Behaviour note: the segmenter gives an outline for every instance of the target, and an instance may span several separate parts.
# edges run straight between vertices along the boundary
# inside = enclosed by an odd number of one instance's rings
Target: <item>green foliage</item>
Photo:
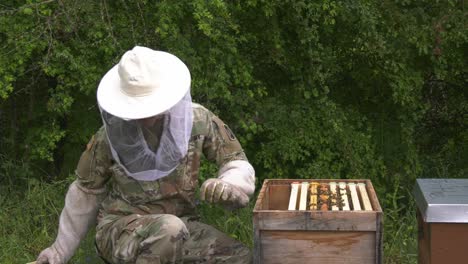
[[[253,231],[252,211],[255,203],[251,201],[247,207],[234,211],[226,211],[221,207],[216,205],[200,204],[199,206],[200,222],[206,223],[215,227],[222,232],[228,234],[248,247],[253,248]]]
[[[225,1],[221,0],[163,1],[74,1],[4,0],[0,6],[0,159],[1,182],[7,186],[29,186],[33,181],[40,185],[43,181],[62,180],[72,171],[85,144],[101,124],[95,98],[96,88],[102,75],[114,65],[125,51],[138,44],[174,53],[187,63],[191,71],[193,98],[221,116],[236,133],[256,169],[259,186],[264,178],[368,178],[372,180],[387,214],[386,227],[397,233],[388,240],[403,239],[400,234],[412,230],[412,221],[401,230],[395,229],[399,218],[411,221],[414,208],[402,206],[411,203],[409,192],[416,177],[467,177],[468,138],[467,63],[466,58],[468,36],[464,3],[458,0],[339,1],[329,0],[310,1],[272,0]],[[385,251],[392,255],[399,254],[399,247],[387,246]],[[203,166],[203,177],[209,177],[215,169]]]
[[[426,1],[267,1],[135,1],[130,3],[123,1],[30,1],[24,2],[9,0],[4,3],[0,20],[0,37],[4,45],[0,57],[0,94],[2,101],[2,123],[9,124],[2,129],[2,144],[10,155],[48,167],[54,161],[54,173],[71,171],[77,154],[75,145],[83,145],[100,124],[94,95],[100,78],[119,58],[124,51],[137,44],[172,52],[187,63],[192,73],[194,99],[221,115],[238,133],[246,149],[259,169],[261,179],[268,177],[367,177],[379,179],[384,175],[401,175],[413,179],[424,171],[420,150],[438,141],[439,149],[430,153],[433,158],[443,153],[442,148],[452,139],[461,137],[459,127],[466,126],[466,121],[459,119],[449,125],[456,130],[436,139],[432,128],[427,127],[428,114],[438,114],[438,104],[450,102],[459,114],[466,110],[466,91],[460,98],[465,83],[466,63],[463,59],[468,35],[462,22],[464,15],[459,1],[436,2]],[[436,129],[445,129],[444,124],[437,124]],[[434,96],[435,88],[442,91]]]
[[[380,197],[380,201],[385,209],[384,218],[384,263],[417,263],[418,246],[417,243],[418,233],[416,217],[416,206],[413,197],[407,187],[401,185],[397,180],[392,187],[392,192],[385,193]],[[409,198],[411,199],[407,202],[405,201]]]
[[[68,186],[74,178],[70,177],[65,180],[48,183],[31,178],[18,178],[12,184],[0,184],[0,229],[0,263],[28,263],[36,259],[39,252],[49,246],[54,240],[57,233],[58,221],[59,216],[64,204],[64,196]],[[102,263],[94,252],[94,231],[91,231],[78,250],[70,263]],[[15,163],[11,168],[1,168],[4,175],[12,176],[9,169],[17,170],[22,168]]]

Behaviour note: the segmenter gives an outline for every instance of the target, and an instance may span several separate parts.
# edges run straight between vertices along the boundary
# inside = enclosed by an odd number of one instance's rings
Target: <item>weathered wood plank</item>
[[[265,180],[259,195],[254,210],[254,263],[310,263],[312,258],[314,263],[382,263],[382,222],[383,216],[381,208],[370,180],[341,180],[332,188],[331,180],[324,179],[304,180],[277,179],[273,180]],[[308,197],[310,202],[307,206],[307,210],[302,211],[296,210],[288,210],[291,196],[291,185],[293,181],[306,182],[312,187],[312,183],[323,184],[328,184],[330,188],[326,194],[330,195],[331,199],[342,197],[345,203],[344,211],[329,210],[331,211],[310,210],[313,196]],[[351,211],[351,192],[346,183],[365,183],[365,187],[372,210],[366,210],[365,193],[358,184],[356,192],[362,211]],[[319,200],[323,190],[317,190],[315,197]],[[318,239],[311,235],[320,233],[324,236]],[[354,238],[346,237],[347,234],[355,234]],[[347,251],[341,247],[350,248],[355,252]],[[321,201],[316,201],[318,206],[324,204]],[[368,254],[367,257],[360,257],[360,254]],[[297,198],[300,199],[300,186]],[[345,186],[340,188],[340,183]]]
[[[266,203],[268,206],[267,208],[271,210],[286,210],[288,209],[290,194],[290,185],[273,185],[268,187],[268,196],[267,198],[268,202]]]
[[[381,264],[383,260],[383,213],[381,212],[376,212],[376,233],[375,231],[376,241],[375,245],[376,251],[376,262],[377,264]]]
[[[264,211],[257,213],[259,219],[257,228],[263,230],[325,230],[360,231],[376,231],[376,213],[372,212],[360,211],[356,212],[350,211]]]
[[[257,199],[254,207],[254,211],[268,210],[270,208],[266,206],[264,204],[264,197],[266,193],[266,188],[267,190],[269,183],[268,185],[269,180],[264,180],[262,187],[257,197]]]
[[[372,206],[368,196],[366,188],[365,183],[358,183],[357,185],[361,195],[362,201],[364,208],[365,211],[372,211]]]
[[[253,263],[256,264],[262,264],[262,248],[261,243],[262,239],[261,234],[261,230],[255,227],[259,226],[259,219],[258,215],[253,214],[254,237],[254,242],[253,246],[255,254],[253,254]]]
[[[355,183],[348,183],[348,185],[350,192],[353,206],[353,210],[356,211],[361,211],[361,208],[359,198],[357,192]]]
[[[364,183],[366,183],[366,187],[369,198],[370,199],[373,210],[374,211],[382,212],[382,209],[379,203],[377,196],[375,192],[371,181],[369,180],[368,180]]]
[[[313,263],[330,264],[334,263],[363,264],[376,263],[375,244],[375,232],[334,232],[312,231],[305,232],[295,231],[262,231],[262,238],[261,245],[263,250],[262,253],[263,264],[282,264]]]

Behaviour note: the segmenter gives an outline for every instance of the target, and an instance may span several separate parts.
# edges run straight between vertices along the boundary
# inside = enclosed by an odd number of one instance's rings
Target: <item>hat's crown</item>
[[[154,55],[153,56],[154,51],[148,48],[136,46],[135,48],[126,52],[122,57],[118,66],[118,71],[120,79],[122,92],[129,96],[133,97],[146,96],[152,94],[159,86],[159,78],[163,77],[159,73],[158,67],[160,67]]]

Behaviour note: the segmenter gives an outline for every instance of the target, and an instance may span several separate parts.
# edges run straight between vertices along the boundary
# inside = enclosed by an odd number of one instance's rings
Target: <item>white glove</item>
[[[219,171],[219,175],[217,179],[207,179],[202,185],[200,195],[202,200],[211,203],[220,203],[228,207],[233,208],[245,207],[249,201],[249,197],[254,193],[255,183],[255,173],[253,168],[250,163],[244,160],[235,160],[225,164]]]
[[[60,216],[58,234],[54,243],[40,253],[37,259],[37,264],[64,264],[71,258],[78,247],[80,242],[85,236],[88,231],[90,226],[95,223],[99,203],[106,191],[104,188],[99,190],[91,190],[80,187],[75,180],[70,186],[65,198],[65,205]]]
[[[233,209],[236,208],[245,207],[249,201],[249,197],[242,191],[238,188],[233,185],[223,181],[220,179],[212,178],[205,181],[202,185],[200,195],[202,200],[211,203],[219,203]]]
[[[61,259],[61,257],[60,255],[55,248],[53,244],[51,247],[47,248],[41,252],[36,262],[36,264],[44,264],[48,263],[53,264],[60,264],[65,263],[65,260]]]
[[[251,164],[247,161],[243,160],[235,160],[227,163],[222,166],[219,170],[218,174],[218,178],[237,187],[238,188],[250,197],[253,195],[255,188],[255,173],[254,169]]]

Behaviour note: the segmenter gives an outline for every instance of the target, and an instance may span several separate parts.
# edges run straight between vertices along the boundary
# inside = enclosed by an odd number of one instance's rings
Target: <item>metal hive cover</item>
[[[425,222],[444,223],[468,223],[468,179],[417,179],[413,192],[418,207],[423,217]]]

